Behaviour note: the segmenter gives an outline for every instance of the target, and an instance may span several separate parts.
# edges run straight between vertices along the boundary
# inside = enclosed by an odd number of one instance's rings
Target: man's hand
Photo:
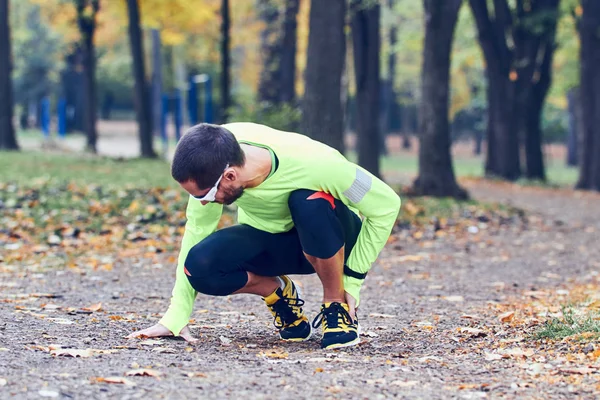
[[[148,338],[169,336],[173,336],[173,333],[168,329],[162,325],[156,324],[152,326],[143,330],[134,332],[127,336],[128,339],[135,338]],[[179,335],[181,337],[185,340],[190,343],[194,343],[199,340],[193,337],[188,326],[185,326],[181,331]]]
[[[355,319],[356,321],[356,299],[351,295],[347,292],[345,292],[346,303],[348,304],[349,310],[349,314],[354,322]]]

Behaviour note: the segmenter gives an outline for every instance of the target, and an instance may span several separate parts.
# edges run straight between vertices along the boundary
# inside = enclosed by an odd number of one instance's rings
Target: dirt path
[[[530,308],[515,309],[515,304],[552,296],[561,296],[580,282],[595,282],[600,256],[597,231],[600,221],[598,197],[518,191],[487,184],[469,185],[475,198],[506,201],[531,211],[525,220],[516,218],[504,223],[474,219],[471,234],[463,231],[432,239],[416,238],[399,229],[370,274],[362,293],[361,321],[364,338],[360,346],[348,350],[324,351],[318,348],[320,333],[304,344],[284,344],[277,340],[267,309],[258,298],[246,295],[220,299],[199,296],[195,306],[193,332],[201,338],[200,343],[192,346],[173,338],[147,342],[123,339],[130,331],[154,324],[166,308],[173,280],[173,266],[168,259],[174,254],[164,254],[153,264],[141,259],[120,259],[110,272],[101,268],[48,270],[18,262],[0,264],[0,398],[37,399],[41,397],[102,399],[265,398],[428,398],[591,398],[598,395],[597,362],[590,359],[587,373],[572,372],[573,360],[558,347],[552,357],[539,344],[526,338],[541,316],[532,314]],[[304,290],[309,318],[316,316],[321,291],[316,277],[296,277]],[[157,377],[149,376],[124,376],[129,371],[144,368],[161,375]],[[63,355],[70,350],[92,349],[75,358]],[[106,382],[109,377],[126,378],[131,384]],[[498,317],[508,310],[516,313],[502,322]],[[90,306],[102,302],[100,311]]]

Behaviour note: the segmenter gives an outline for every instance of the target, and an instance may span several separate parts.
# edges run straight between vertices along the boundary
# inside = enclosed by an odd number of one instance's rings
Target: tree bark
[[[0,149],[7,150],[18,150],[19,148],[16,138],[13,122],[13,93],[11,76],[12,68],[12,60],[11,41],[9,21],[9,0],[0,0]]]
[[[327,1],[312,1],[310,10],[309,23],[309,33],[307,53],[307,61],[305,73],[305,91],[302,104],[303,111],[302,130],[305,134],[342,152],[344,151],[343,124],[343,113],[341,95],[341,82],[346,48],[344,31],[346,8],[346,0],[329,0]]]
[[[569,120],[569,127],[567,141],[567,158],[566,163],[568,166],[575,167],[579,165],[581,145],[580,147],[581,131],[581,107],[579,87],[572,87],[567,93]]]
[[[579,179],[576,185],[577,189],[587,189],[600,191],[600,75],[598,68],[600,61],[600,2],[593,0],[582,0],[583,13],[581,19],[579,28],[580,36],[580,72],[583,131],[583,145]]]
[[[221,5],[221,15],[222,19],[221,26],[221,106],[222,110],[221,115],[221,119],[223,123],[227,122],[229,118],[229,109],[231,105],[230,80],[231,82],[230,73],[230,15],[229,0],[222,0]]]
[[[127,0],[128,13],[129,19],[129,34],[131,50],[133,62],[132,67],[135,80],[135,104],[140,142],[140,146],[141,156],[145,158],[155,158],[157,155],[153,149],[152,124],[152,116],[150,102],[150,96],[146,79],[144,60],[144,51],[140,26],[140,16],[138,0]]]
[[[295,85],[296,79],[296,64],[297,42],[297,17],[299,10],[299,0],[286,0],[286,3],[283,26],[283,34],[281,60],[281,85],[280,102],[290,104],[295,103],[296,97]]]
[[[356,115],[358,163],[374,175],[380,177],[379,164],[381,134],[379,114],[380,106],[380,39],[379,35],[380,19],[380,6],[376,4],[369,4],[360,0],[354,0],[353,4],[351,23],[353,43],[356,90]]]
[[[450,57],[455,28],[462,0],[424,0],[425,36],[422,73],[422,93],[419,117],[419,175],[414,184],[414,190],[417,194],[444,197],[448,196],[464,199],[468,197],[466,191],[460,187],[456,182],[452,164],[450,130],[448,118],[450,75]]]
[[[96,81],[95,77],[96,65],[94,40],[94,36],[96,27],[96,16],[99,10],[99,0],[76,0],[77,18],[78,26],[82,36],[83,61],[84,71],[84,80],[85,96],[84,101],[85,107],[84,126],[87,138],[86,149],[97,154],[97,136],[96,123],[97,119],[96,92]],[[89,9],[89,15],[85,12]]]
[[[263,65],[260,76],[258,90],[258,96],[260,103],[267,106],[279,103],[279,98],[281,91],[281,77],[282,71],[281,59],[283,51],[280,18],[279,0],[258,0],[257,6],[260,18],[264,25],[264,28],[261,33],[261,52],[263,59]]]

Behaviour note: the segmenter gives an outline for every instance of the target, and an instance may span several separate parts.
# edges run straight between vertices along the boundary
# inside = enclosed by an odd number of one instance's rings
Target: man
[[[345,159],[338,151],[300,134],[280,131],[255,123],[232,123],[223,125],[200,124],[189,129],[177,145],[171,168],[172,176],[190,195],[186,213],[187,218],[170,306],[158,324],[132,334],[128,337],[180,336],[189,341],[195,341],[187,327],[197,292],[217,297],[241,293],[261,295],[272,314],[281,339],[288,341],[302,341],[310,339],[313,329],[321,323],[323,331],[321,347],[329,349],[355,345],[359,342],[357,312],[360,289],[368,271],[387,241],[400,209],[400,199],[392,189],[367,171]],[[317,274],[323,286],[323,299],[320,312],[311,325],[303,311],[304,302],[289,274]],[[239,225],[217,230],[223,206],[237,204]]]

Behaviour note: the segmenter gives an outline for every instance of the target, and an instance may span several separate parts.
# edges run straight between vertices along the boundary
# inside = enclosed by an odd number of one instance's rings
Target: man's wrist
[[[356,300],[356,306],[358,306],[360,301],[360,291],[362,286],[364,282],[364,279],[359,279],[344,274],[343,278],[344,290]]]

